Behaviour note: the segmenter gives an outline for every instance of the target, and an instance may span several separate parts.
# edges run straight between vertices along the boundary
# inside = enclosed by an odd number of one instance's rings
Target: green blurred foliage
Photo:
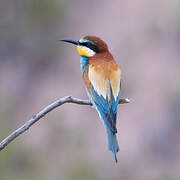
[[[86,162],[87,163],[83,162],[85,163],[79,161],[78,159],[74,164],[72,162],[71,168],[66,172],[67,176],[67,179],[72,180],[85,180],[83,179],[90,180],[97,180],[98,178],[97,179],[97,174],[94,168]],[[78,165],[77,163],[78,161]]]

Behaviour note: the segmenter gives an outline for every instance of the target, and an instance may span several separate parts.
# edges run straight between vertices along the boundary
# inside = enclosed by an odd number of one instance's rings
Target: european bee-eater
[[[81,69],[83,78],[86,88],[87,93],[91,102],[98,112],[100,116],[103,120],[106,130],[108,138],[108,147],[112,152],[114,156],[115,161],[117,162],[116,154],[119,150],[119,148],[116,136],[117,131],[116,127],[117,115],[118,105],[120,96],[121,76],[121,72],[119,67],[109,50],[107,45],[104,41],[99,38],[95,36],[85,36],[79,40],[75,40],[65,39],[59,41],[67,42],[76,45],[78,51],[81,57],[80,64],[81,62]]]

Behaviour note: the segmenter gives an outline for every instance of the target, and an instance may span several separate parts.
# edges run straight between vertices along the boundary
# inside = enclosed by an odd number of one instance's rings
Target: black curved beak
[[[79,41],[75,40],[67,39],[62,39],[58,41],[61,41],[69,43],[76,45],[79,45]]]

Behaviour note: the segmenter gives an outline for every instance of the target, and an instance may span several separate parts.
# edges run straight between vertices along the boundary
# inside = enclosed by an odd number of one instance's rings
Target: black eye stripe
[[[99,50],[98,46],[92,44],[91,43],[89,48],[96,52],[96,53],[100,51]]]
[[[99,50],[98,46],[89,42],[80,42],[80,45],[85,46],[96,52],[96,53],[100,51]]]

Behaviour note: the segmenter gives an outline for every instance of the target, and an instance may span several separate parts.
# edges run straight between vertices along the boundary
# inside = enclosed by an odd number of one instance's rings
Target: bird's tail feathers
[[[119,150],[118,142],[117,141],[116,134],[111,131],[107,125],[106,128],[106,129],[108,137],[108,146],[109,150],[111,150],[114,156],[115,161],[117,164],[117,156],[116,155]]]

